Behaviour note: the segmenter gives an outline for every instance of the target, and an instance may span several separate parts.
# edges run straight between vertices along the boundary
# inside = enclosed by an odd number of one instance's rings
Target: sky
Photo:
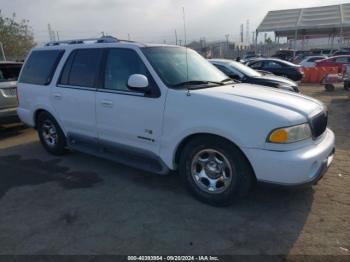
[[[245,25],[249,18],[250,35],[256,28],[269,10],[273,10],[328,5],[345,3],[350,1],[330,0],[221,0],[0,0],[0,8],[3,16],[11,16],[15,12],[17,20],[27,19],[33,30],[36,42],[40,43],[49,41],[48,26],[49,22],[53,30],[58,31],[60,39],[71,39],[95,37],[101,36],[102,32],[123,39],[128,39],[143,42],[175,43],[175,29],[179,39],[183,40],[184,35],[182,6],[185,8],[185,13],[187,33],[187,42],[205,37],[207,41],[224,40],[227,33],[230,41],[238,41],[241,23]]]

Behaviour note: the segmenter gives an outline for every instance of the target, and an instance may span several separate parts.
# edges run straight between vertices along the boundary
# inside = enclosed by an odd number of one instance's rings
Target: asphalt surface
[[[196,254],[257,254],[350,255],[350,102],[345,91],[339,89],[331,93],[325,92],[322,87],[304,86],[301,91],[325,102],[329,106],[330,126],[336,132],[337,148],[334,163],[318,185],[304,189],[287,189],[259,186],[246,198],[229,207],[217,208],[199,202],[189,195],[177,174],[160,176],[76,152],[70,152],[62,157],[51,156],[42,148],[34,131],[18,124],[0,127],[0,254]]]

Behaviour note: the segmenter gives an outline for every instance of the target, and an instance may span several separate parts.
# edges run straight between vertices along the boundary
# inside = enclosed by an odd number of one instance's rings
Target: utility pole
[[[57,40],[58,42],[60,40],[59,36],[59,32],[57,31],[56,30]]]
[[[177,30],[175,29],[174,33],[175,31],[175,44],[178,45],[178,41]]]
[[[227,45],[227,49],[229,46],[229,36],[231,35],[227,34],[225,36]]]
[[[246,22],[246,39],[245,40],[247,45],[251,44],[250,43],[249,30],[250,25],[249,18]]]
[[[49,40],[50,42],[53,41],[52,37],[52,33],[51,26],[52,25],[48,24],[48,28]]]
[[[179,42],[179,45],[182,46],[182,40],[180,38]]]
[[[48,24],[48,29],[49,37],[50,41],[56,41],[56,32],[53,30],[52,29],[50,24]],[[58,32],[57,34],[57,39],[58,37]]]

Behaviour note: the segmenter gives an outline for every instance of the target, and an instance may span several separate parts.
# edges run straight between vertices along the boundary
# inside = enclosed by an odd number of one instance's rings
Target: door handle
[[[110,100],[102,100],[101,103],[103,106],[108,107],[112,107],[113,106],[113,102]]]
[[[62,99],[62,95],[59,93],[55,93],[53,94],[54,98],[59,100]]]

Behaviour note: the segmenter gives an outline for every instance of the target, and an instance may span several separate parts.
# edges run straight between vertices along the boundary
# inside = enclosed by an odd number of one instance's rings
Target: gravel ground
[[[345,91],[339,88],[334,92],[325,92],[321,86],[304,85],[301,89],[305,93],[321,100],[328,105],[330,126],[335,131],[337,148],[334,162],[323,179],[316,186],[304,189],[285,189],[260,186],[246,198],[230,207],[222,208],[215,208],[196,201],[187,193],[177,175],[159,176],[79,153],[73,152],[59,158],[48,155],[41,147],[35,132],[20,125],[0,127],[0,254],[211,254],[222,255],[237,254],[322,255],[350,255],[350,102]]]

